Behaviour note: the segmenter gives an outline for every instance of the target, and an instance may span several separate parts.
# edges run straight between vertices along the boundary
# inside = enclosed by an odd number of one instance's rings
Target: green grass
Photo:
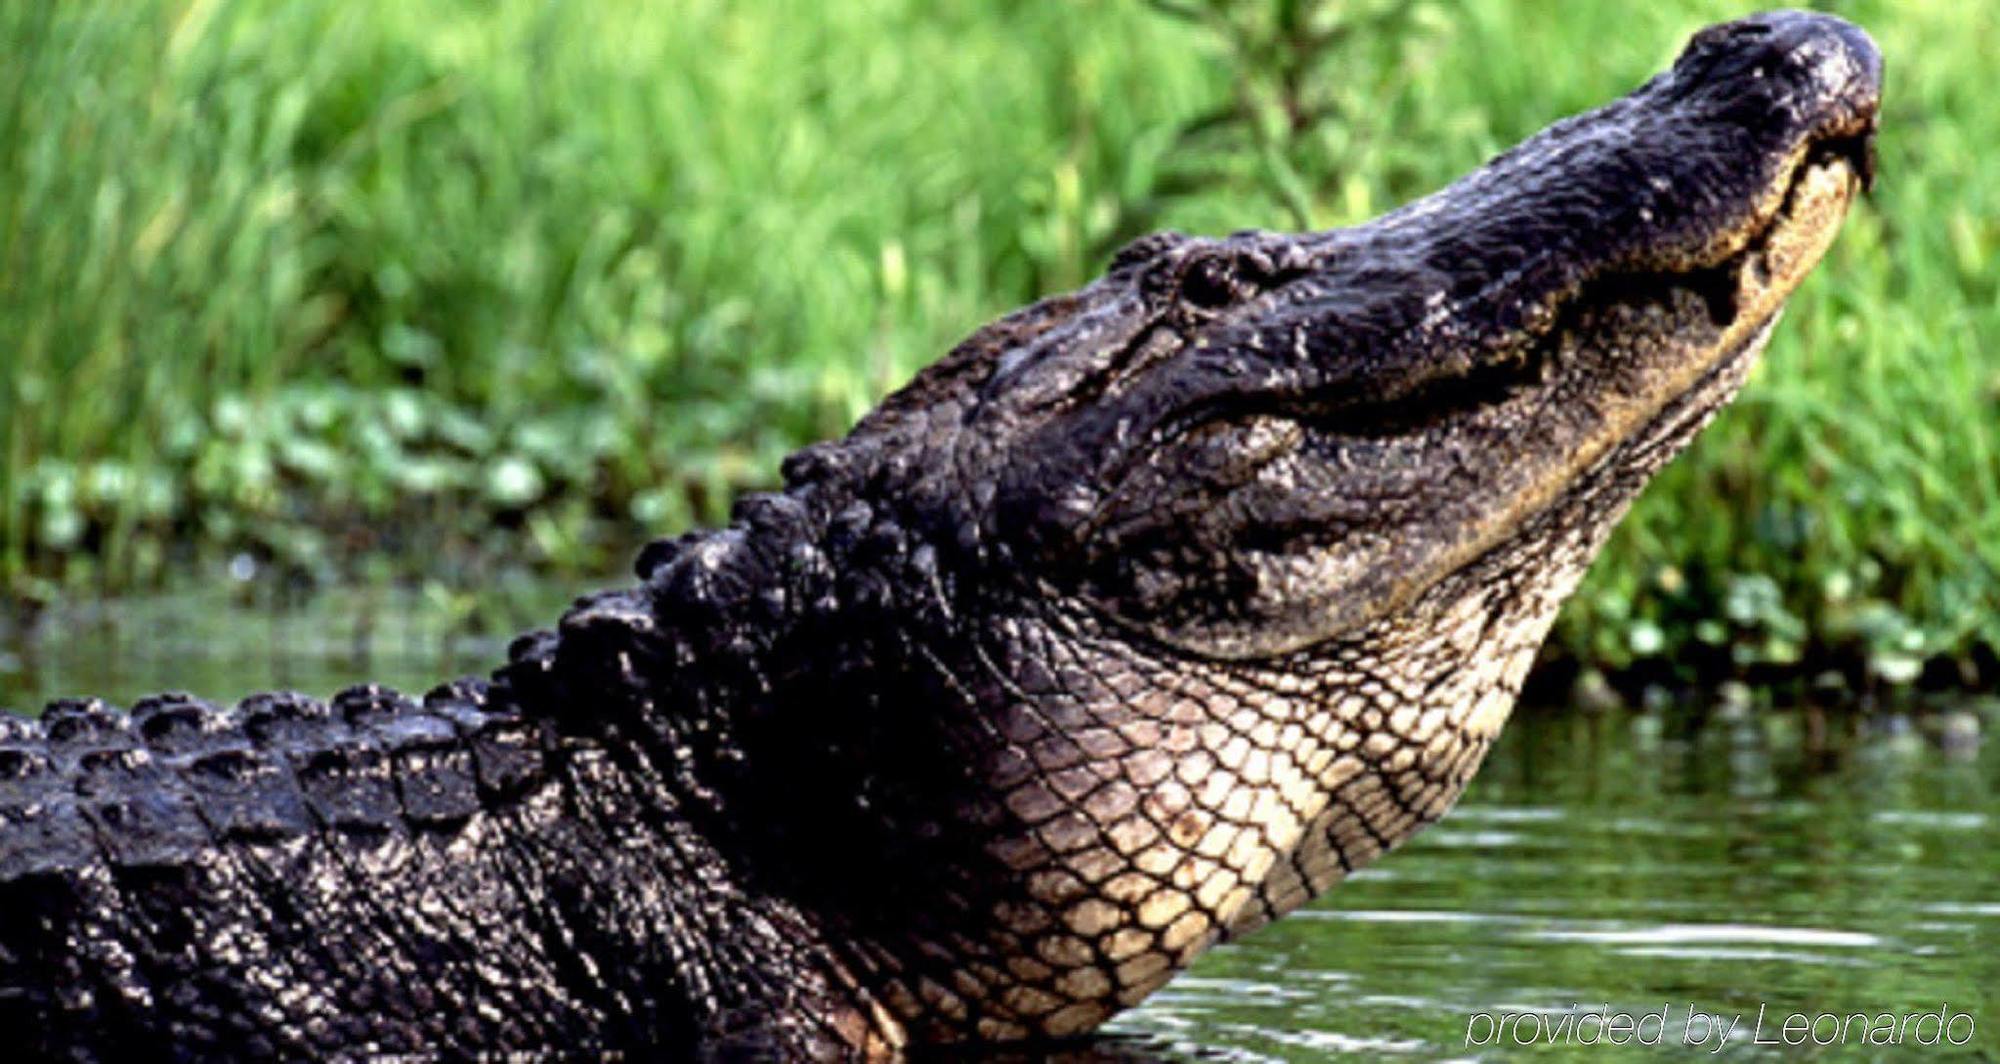
[[[19,595],[149,584],[195,557],[241,550],[318,578],[337,578],[358,555],[513,557],[563,572],[604,568],[639,535],[719,518],[735,490],[770,483],[786,450],[834,432],[981,321],[1096,274],[1112,246],[1145,229],[1349,224],[1437,186],[1550,120],[1622,93],[1670,60],[1689,31],[1741,4],[1617,4],[1346,4],[1347,33],[1321,41],[1313,3],[1144,3],[854,0],[383,3],[52,0],[0,10],[0,587]],[[1978,170],[2000,133],[1983,44],[1999,27],[1991,4],[1885,1],[1840,7],[1878,35],[1891,64],[1879,191],[1802,294],[1747,396],[1646,497],[1565,619],[1561,645],[1607,666],[1713,652],[1742,669],[1851,646],[1893,680],[1924,659],[1969,660],[2000,637],[2000,382],[1994,184]]]

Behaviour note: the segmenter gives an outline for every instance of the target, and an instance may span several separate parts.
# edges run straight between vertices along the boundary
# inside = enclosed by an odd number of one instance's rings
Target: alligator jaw
[[[1736,393],[1751,365],[1766,345],[1789,297],[1831,246],[1852,201],[1870,180],[1872,129],[1865,136],[1824,142],[1804,153],[1783,183],[1784,192],[1770,217],[1754,227],[1746,243],[1716,264],[1696,266],[1678,274],[1653,274],[1653,288],[1637,292],[1627,276],[1586,285],[1564,310],[1570,330],[1558,330],[1546,356],[1561,364],[1574,359],[1574,347],[1588,346],[1609,327],[1617,329],[1625,346],[1671,350],[1674,372],[1657,375],[1651,388],[1624,393],[1613,390],[1600,408],[1603,424],[1539,482],[1542,490],[1524,492],[1493,517],[1494,535],[1465,545],[1459,564],[1464,564],[1558,501],[1578,494],[1590,468],[1610,455],[1631,475],[1650,476]],[[1678,303],[1681,311],[1673,329],[1662,329],[1646,319],[1661,316],[1660,306]],[[1712,330],[1700,329],[1697,307],[1707,312]],[[1675,440],[1663,454],[1661,439]]]

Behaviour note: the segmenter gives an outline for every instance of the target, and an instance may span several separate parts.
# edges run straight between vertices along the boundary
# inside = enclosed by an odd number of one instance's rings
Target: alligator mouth
[[[1393,613],[1453,573],[1482,566],[1486,559],[1543,533],[1551,516],[1590,507],[1616,517],[1600,505],[1606,496],[1628,501],[1636,492],[1608,488],[1611,482],[1646,478],[1681,449],[1734,394],[1768,339],[1788,297],[1829,246],[1857,192],[1868,184],[1870,144],[1865,134],[1823,141],[1804,149],[1757,222],[1746,226],[1721,258],[1683,270],[1608,270],[1576,286],[1528,342],[1472,370],[1426,383],[1392,403],[1288,413],[1337,449],[1341,439],[1446,438],[1453,434],[1419,431],[1447,424],[1513,441],[1542,421],[1541,407],[1572,382],[1589,386],[1609,374],[1626,373],[1646,386],[1634,392],[1585,387],[1601,404],[1595,428],[1582,431],[1569,446],[1542,449],[1547,464],[1533,470],[1511,462],[1489,469],[1497,495],[1429,565],[1393,578],[1373,615]],[[1337,527],[1291,528],[1286,535],[1331,548],[1342,536]],[[1443,506],[1455,490],[1420,487],[1398,505]],[[1620,365],[1645,357],[1655,364]]]
[[[1566,338],[1589,333],[1591,322],[1617,310],[1654,304],[1672,307],[1688,293],[1706,310],[1709,325],[1722,332],[1741,331],[1739,317],[1753,316],[1752,332],[1759,332],[1776,317],[1796,284],[1810,268],[1811,262],[1799,263],[1779,278],[1767,272],[1774,246],[1780,239],[1801,237],[1800,228],[1818,230],[1829,242],[1856,193],[1871,191],[1876,173],[1873,121],[1860,131],[1820,139],[1805,149],[1782,182],[1776,208],[1744,229],[1752,235],[1715,262],[1678,269],[1624,268],[1607,270],[1585,280],[1561,299],[1514,353],[1489,359],[1461,373],[1433,377],[1393,400],[1359,405],[1327,395],[1290,410],[1332,436],[1380,440],[1406,435],[1418,429],[1505,406],[1529,390],[1546,385],[1560,362]],[[1710,366],[1719,367],[1735,361],[1759,344],[1725,343]],[[1834,205],[1826,202],[1828,188],[1843,189]],[[1269,406],[1258,413],[1285,413]],[[1705,371],[1690,387],[1712,375]]]
[[[1760,324],[1772,320],[1812,262],[1801,263],[1781,278],[1765,273],[1774,242],[1799,236],[1799,229],[1817,229],[1829,242],[1855,192],[1872,190],[1875,174],[1875,122],[1872,112],[1850,129],[1833,131],[1804,145],[1783,178],[1770,186],[1783,190],[1752,209],[1742,236],[1717,238],[1728,250],[1712,262],[1679,266],[1611,266],[1579,281],[1569,292],[1551,297],[1517,344],[1502,348],[1460,372],[1434,375],[1396,396],[1357,401],[1346,384],[1289,395],[1237,394],[1192,405],[1163,420],[1150,434],[1155,446],[1190,434],[1208,423],[1266,416],[1296,419],[1331,439],[1386,440],[1407,436],[1429,426],[1470,419],[1508,407],[1523,394],[1546,385],[1560,369],[1566,338],[1589,333],[1590,323],[1620,309],[1657,305],[1673,307],[1689,293],[1707,310],[1707,324],[1721,332],[1740,331],[1739,318],[1749,314]],[[1743,345],[1725,343],[1716,361],[1729,362]],[[1829,187],[1844,190],[1831,211],[1825,197]],[[1675,320],[1672,329],[1693,324]],[[1131,461],[1143,462],[1144,448]]]
[[[1874,171],[1872,134],[1865,134],[1822,141],[1812,146],[1787,176],[1777,210],[1750,229],[1753,235],[1738,249],[1712,265],[1676,273],[1669,271],[1618,271],[1587,284],[1575,303],[1583,307],[1621,301],[1646,301],[1648,294],[1679,288],[1694,293],[1708,309],[1712,324],[1724,328],[1735,322],[1743,273],[1768,252],[1774,236],[1790,225],[1821,223],[1831,232],[1840,223],[1839,215],[1823,221],[1802,219],[1806,189],[1829,181],[1852,188],[1856,183],[1864,191],[1872,189]],[[1843,199],[1851,202],[1851,190]]]
[[[1712,265],[1677,273],[1622,272],[1609,274],[1588,284],[1564,314],[1569,328],[1577,328],[1583,318],[1619,307],[1660,301],[1672,305],[1679,292],[1690,293],[1707,311],[1709,323],[1719,334],[1711,359],[1660,411],[1664,418],[1681,399],[1757,352],[1788,299],[1831,243],[1855,198],[1872,190],[1874,178],[1873,122],[1860,133],[1824,139],[1807,148],[1787,176],[1777,208],[1751,230],[1752,235],[1737,249]],[[1559,327],[1548,335],[1559,339],[1565,330]]]
[[[1742,247],[1712,265],[1677,275],[1626,272],[1606,275],[1586,285],[1564,317],[1572,320],[1552,329],[1537,347],[1542,358],[1583,316],[1619,305],[1672,301],[1674,289],[1692,292],[1708,306],[1710,320],[1725,339],[1684,385],[1667,396],[1657,409],[1608,442],[1608,448],[1573,464],[1574,475],[1555,478],[1563,486],[1546,501],[1523,506],[1517,531],[1488,546],[1488,550],[1523,538],[1536,517],[1588,504],[1603,494],[1603,481],[1632,473],[1647,474],[1678,451],[1732,397],[1772,333],[1787,298],[1830,243],[1855,196],[1872,190],[1874,177],[1873,121],[1860,133],[1825,140],[1810,147],[1791,171],[1779,206]],[[1746,279],[1761,285],[1764,296],[1755,307],[1741,307]],[[1782,276],[1769,274],[1774,254],[1788,257]]]

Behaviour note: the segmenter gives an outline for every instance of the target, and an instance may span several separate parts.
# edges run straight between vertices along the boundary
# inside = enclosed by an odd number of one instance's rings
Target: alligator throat
[[[728,526],[650,545],[632,587],[581,598],[553,630],[523,636],[491,680],[457,680],[416,699],[368,686],[332,698],[261,694],[224,709],[181,694],[145,699],[127,714],[85,699],[0,723],[0,1013],[19,1050],[46,1058],[662,1054],[679,1058],[889,1058],[916,1046],[1076,1036],[1144,999],[1214,944],[1285,915],[1448,812],[1497,735],[1556,612],[1635,495],[1736,392],[1793,291],[1821,257],[1872,169],[1881,59],[1862,32],[1829,16],[1784,11],[1704,29],[1669,70],[1604,108],[1560,121],[1447,188],[1362,226],[1319,233],[1155,234],[1124,249],[1095,284],[1027,307],[978,331],[838,439],[792,456],[782,491],[743,498]]]

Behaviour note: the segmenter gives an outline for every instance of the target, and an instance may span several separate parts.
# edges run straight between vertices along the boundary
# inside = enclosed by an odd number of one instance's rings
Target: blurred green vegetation
[[[0,6],[0,589],[18,598],[153,584],[192,562],[241,554],[314,582],[347,578],[358,559],[519,561],[562,573],[608,569],[643,536],[720,518],[735,490],[772,483],[784,452],[829,435],[988,317],[1096,275],[1111,247],[1144,230],[1347,225],[1436,187],[1551,120],[1618,95],[1669,62],[1691,30],[1745,5],[1121,0],[1100,3],[844,0],[379,3],[140,0],[108,5],[51,0]],[[1886,684],[1993,670],[2000,605],[2000,235],[1990,163],[2000,120],[1983,46],[2000,28],[1993,4],[1883,0],[1833,6],[1875,33],[1890,61],[1879,190],[1803,293],[1746,396],[1646,495],[1565,617],[1557,646],[1600,666],[1752,672],[1845,659]]]

